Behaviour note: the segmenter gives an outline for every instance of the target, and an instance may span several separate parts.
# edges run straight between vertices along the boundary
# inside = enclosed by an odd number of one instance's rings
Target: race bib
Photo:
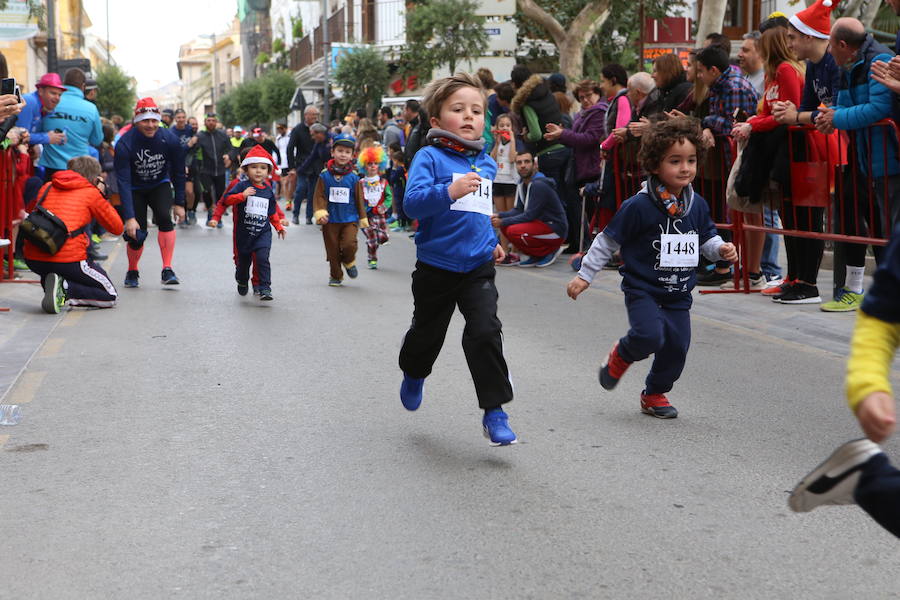
[[[329,194],[329,202],[335,203],[346,204],[350,204],[350,189],[343,187],[331,187]]]
[[[381,199],[384,188],[381,186],[374,186],[374,187],[366,185],[364,188],[364,196],[367,203],[369,207],[374,207],[378,204]]]
[[[450,210],[480,213],[489,216],[493,214],[493,207],[492,190],[493,182],[487,178],[482,178],[478,189],[458,199],[450,205]],[[465,175],[458,173],[454,173],[452,177],[453,182],[459,179]]]
[[[245,206],[245,214],[266,217],[268,216],[269,199],[254,196],[250,196],[246,201]]]
[[[699,264],[699,236],[696,234],[661,234],[660,239],[660,267],[697,267]]]

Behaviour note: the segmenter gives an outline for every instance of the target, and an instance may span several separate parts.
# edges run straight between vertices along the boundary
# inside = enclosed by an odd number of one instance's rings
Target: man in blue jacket
[[[871,64],[876,61],[889,62],[893,54],[888,48],[876,42],[857,18],[839,18],[833,25],[829,41],[830,52],[843,71],[835,106],[813,112],[814,123],[820,131],[827,134],[837,129],[851,132],[851,149],[855,149],[857,165],[845,167],[841,219],[837,230],[848,235],[887,237],[893,223],[900,221],[900,166],[898,162],[897,139],[889,127],[870,126],[893,115],[893,99],[890,90],[870,76]],[[862,303],[866,245],[849,243],[844,246],[846,258],[846,283],[831,302],[824,303],[819,307],[825,312],[847,312],[857,310]],[[880,258],[881,247],[876,249],[876,259]],[[854,176],[853,169],[858,169],[858,175]]]
[[[56,72],[44,74],[36,85],[36,91],[24,96],[25,106],[18,118],[17,125],[29,129],[30,137],[30,144],[35,145],[62,144],[65,139],[65,134],[55,132],[45,133],[43,129],[43,120],[44,116],[53,112],[60,101],[62,95],[66,90]]]
[[[90,154],[89,147],[98,145],[104,140],[99,113],[95,105],[84,98],[84,88],[86,80],[84,72],[77,68],[71,68],[66,72],[63,83],[66,90],[54,111],[44,117],[42,127],[44,132],[62,131],[65,135],[65,144],[45,146],[39,164],[45,167],[45,180],[49,181],[55,172],[66,169],[67,162],[72,158]]]
[[[493,215],[491,219],[493,225],[501,230],[518,251],[530,257],[518,263],[521,267],[545,267],[551,265],[559,255],[568,231],[568,224],[564,208],[557,192],[554,180],[545,176],[537,170],[537,165],[531,153],[526,151],[518,154],[515,161],[517,171],[521,179],[517,187],[515,205],[512,210]]]

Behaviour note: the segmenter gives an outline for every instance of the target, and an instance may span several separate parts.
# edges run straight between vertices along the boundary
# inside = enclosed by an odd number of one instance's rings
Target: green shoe
[[[59,314],[62,308],[65,304],[65,292],[63,286],[63,280],[57,273],[50,273],[45,277],[44,284],[44,298],[42,302],[42,309],[49,314]]]
[[[863,293],[855,293],[844,287],[839,291],[836,299],[832,301],[824,303],[819,306],[821,310],[827,312],[851,312],[860,308],[864,297]]]
[[[15,270],[24,271],[29,271],[31,270],[25,261],[20,259],[14,258],[13,265]]]
[[[102,242],[102,238],[98,235],[96,234],[92,234],[91,239],[93,243],[97,243],[98,244]]]

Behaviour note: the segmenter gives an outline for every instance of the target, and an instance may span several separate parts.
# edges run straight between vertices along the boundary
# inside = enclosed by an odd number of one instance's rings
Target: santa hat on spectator
[[[831,12],[834,7],[834,0],[816,0],[816,2],[807,8],[790,17],[789,20],[792,26],[802,33],[820,39],[827,39],[830,37],[831,25]]]
[[[266,164],[270,165],[272,173],[276,171],[277,167],[271,155],[266,151],[262,145],[258,144],[252,147],[244,159],[241,163],[241,167],[242,167],[252,164]]]
[[[159,109],[155,102],[152,98],[148,97],[147,98],[143,98],[138,101],[134,113],[133,122],[136,123],[143,120],[152,119],[161,120],[161,114]]]

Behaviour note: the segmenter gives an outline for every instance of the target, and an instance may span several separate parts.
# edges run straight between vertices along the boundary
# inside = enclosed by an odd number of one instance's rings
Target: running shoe
[[[354,263],[353,265],[349,266],[345,265],[345,267],[347,274],[351,279],[355,279],[358,275],[358,270]]]
[[[217,223],[216,228],[219,229],[220,229],[224,227],[224,223],[221,220]]]
[[[63,287],[63,280],[57,273],[49,273],[44,281],[44,296],[41,305],[43,310],[49,314],[59,314],[65,302],[65,293]]]
[[[172,268],[168,267],[162,268],[161,277],[161,282],[166,285],[177,285],[180,283]]]
[[[368,268],[374,270],[378,268],[377,264],[377,260],[369,260],[368,263]]]
[[[766,277],[761,273],[755,276],[751,273],[749,277],[749,290],[765,290],[768,283]],[[720,288],[724,290],[736,290],[734,289],[744,290],[742,277],[738,282],[736,287],[733,279],[720,285]]]
[[[850,312],[858,310],[863,302],[864,294],[853,292],[845,287],[839,290],[837,297],[834,300],[824,303],[820,306],[820,310],[827,312]]]
[[[187,219],[186,219],[189,226],[194,226],[197,222],[196,211],[192,210],[190,210],[187,214]]]
[[[249,288],[248,283],[246,282],[238,282],[237,285],[237,291],[240,296],[246,296],[248,292]]]
[[[98,244],[102,242],[103,241],[101,237],[102,236],[100,236],[96,234],[92,234],[91,237],[91,241],[96,244]]]
[[[540,259],[535,257],[529,257],[524,260],[520,260],[517,266],[524,267],[535,267]]]
[[[309,225],[313,225],[313,220],[311,218],[307,218],[306,220],[306,224]]]
[[[602,387],[607,390],[613,390],[632,363],[629,362],[622,358],[618,351],[618,341],[613,347],[607,357],[606,362],[603,363],[599,371],[599,380]]]
[[[31,270],[27,263],[23,260],[18,258],[14,258],[13,263],[14,269],[20,271],[31,271]]]
[[[799,282],[795,282],[790,286],[780,295],[773,298],[773,301],[784,304],[814,304],[821,303],[821,298],[817,286]]]
[[[342,285],[342,280],[333,278],[329,279],[328,285],[332,287],[341,287]]]
[[[490,441],[490,445],[495,446],[504,446],[517,443],[517,439],[516,435],[510,428],[508,424],[508,415],[500,408],[496,408],[485,411],[483,419],[483,435]]]
[[[260,301],[269,301],[273,300],[271,289],[267,288],[261,288],[259,293],[259,297]]]
[[[789,507],[796,512],[808,512],[819,506],[826,505],[855,505],[854,493],[865,466],[873,457],[883,454],[880,447],[870,440],[864,438],[847,442],[834,451],[828,458],[805,477],[793,490],[788,501]]]
[[[564,249],[561,246],[558,250],[538,259],[534,266],[540,268],[547,267],[553,264]]]
[[[760,292],[761,295],[773,298],[777,297],[783,294],[796,280],[783,279],[778,285],[770,286]]]
[[[292,224],[297,225],[301,224],[300,223],[299,218],[298,216],[293,216],[292,219]]]
[[[521,257],[517,254],[511,252],[506,254],[505,258],[501,262],[497,263],[497,266],[513,266],[521,264]]]
[[[646,414],[662,419],[668,419],[677,418],[678,412],[669,402],[667,398],[664,394],[648,394],[641,392],[641,411]]]
[[[135,288],[139,287],[139,270],[128,270],[124,282],[124,287],[131,288]]]
[[[731,271],[724,273],[720,273],[714,269],[707,271],[707,273],[697,276],[696,286],[720,286],[725,283],[729,283],[732,279],[732,275]]]
[[[404,373],[404,377],[400,389],[400,396],[402,404],[408,411],[414,411],[418,409],[422,401],[424,382],[425,378],[414,378],[409,376]]]

